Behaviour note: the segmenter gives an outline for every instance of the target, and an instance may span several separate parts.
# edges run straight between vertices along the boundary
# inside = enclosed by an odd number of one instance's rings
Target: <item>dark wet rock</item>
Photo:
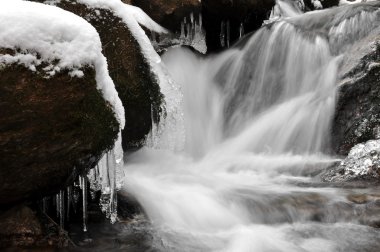
[[[109,73],[114,82],[120,98],[124,106],[125,110],[126,125],[122,133],[123,140],[122,144],[124,149],[132,148],[141,146],[152,126],[152,111],[156,122],[159,118],[158,114],[161,112],[162,95],[156,77],[152,72],[149,65],[142,53],[140,46],[129,30],[124,22],[110,11],[105,9],[93,9],[73,1],[63,0],[58,3],[57,6],[84,18],[98,31],[103,47],[103,54],[107,58]],[[40,2],[46,2],[43,0],[37,0]]]
[[[320,0],[321,4],[322,4],[323,8],[328,8],[336,6],[338,6],[340,1],[338,0]]]
[[[214,51],[222,48],[221,41],[221,33],[225,33],[228,25],[230,28],[230,38],[231,44],[239,38],[241,23],[246,34],[257,29],[261,26],[264,20],[268,19],[269,16],[272,9],[275,4],[275,0],[233,0],[235,1],[227,0],[202,0],[202,7],[203,21],[206,32],[206,42],[208,51]],[[227,35],[225,34],[225,40]]]
[[[347,199],[352,202],[356,204],[367,204],[372,202],[379,203],[380,203],[380,194],[376,194],[371,193],[367,194],[351,194],[347,196]]]
[[[380,87],[379,83],[380,79],[380,30],[378,27],[367,37],[355,43],[353,47],[343,60],[342,66],[340,72],[340,80],[336,110],[336,114],[333,122],[332,135],[333,150],[338,154],[343,155],[347,155],[350,150],[354,145],[365,142],[371,139],[380,139]]]
[[[33,246],[42,238],[43,232],[43,228],[36,215],[31,209],[25,206],[17,206],[12,208],[4,213],[0,215],[0,248],[13,247],[24,247]]]
[[[19,201],[32,198],[40,198],[47,194],[53,194],[63,186],[70,184],[79,173],[91,168],[96,164],[103,153],[112,147],[119,131],[119,125],[111,107],[104,99],[97,87],[94,69],[90,68],[83,69],[84,77],[80,78],[70,76],[67,71],[56,74],[54,77],[48,78],[38,72],[33,72],[23,66],[17,65],[7,65],[0,69],[0,205],[14,204]],[[9,52],[0,49],[0,54]]]
[[[192,12],[194,16],[198,16],[201,11],[201,2],[198,0],[130,0],[131,4],[141,8],[145,12],[155,21],[164,27],[174,32],[179,32],[181,29],[181,23],[185,17],[190,23],[190,15]]]
[[[122,219],[131,219],[135,216],[144,212],[140,204],[133,196],[128,193],[124,191],[119,191],[117,195],[118,199],[118,217]]]

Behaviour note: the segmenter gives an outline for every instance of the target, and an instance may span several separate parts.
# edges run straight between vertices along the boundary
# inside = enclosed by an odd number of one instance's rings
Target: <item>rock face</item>
[[[181,21],[183,21],[184,17],[189,17],[190,14],[198,15],[201,11],[201,2],[198,0],[128,0],[131,4],[139,7],[142,9],[155,21],[173,32],[178,32],[181,28]],[[122,1],[126,3],[126,0]]]
[[[380,29],[378,28],[365,38],[355,44],[355,45],[343,60],[343,62],[340,73],[341,79],[339,86],[338,103],[337,101],[336,115],[334,119],[332,132],[334,152],[341,155],[347,155],[350,149],[356,144],[365,142],[371,139],[380,139],[380,87],[379,83],[380,79]]]
[[[271,9],[275,4],[275,0],[233,0],[235,1],[227,0],[202,0],[202,10],[204,25],[206,32],[206,42],[209,51],[214,51],[222,48],[221,41],[221,34],[225,34],[225,40],[227,36],[227,27],[230,26],[230,39],[231,43],[239,38],[241,24],[246,34],[247,33],[253,31],[260,27],[265,19],[269,17]]]
[[[57,6],[82,17],[95,27],[99,34],[103,47],[103,54],[107,58],[109,73],[114,83],[125,109],[126,126],[122,132],[123,141],[122,141],[124,149],[132,148],[141,146],[145,137],[149,132],[152,126],[152,114],[155,121],[158,121],[162,100],[162,95],[157,81],[142,53],[139,44],[132,35],[128,28],[119,17],[115,16],[111,11],[104,9],[93,9],[73,1],[62,0],[57,5]],[[38,2],[46,2],[42,0]]]
[[[40,198],[46,194],[53,193],[66,184],[71,183],[76,175],[94,166],[104,151],[112,147],[119,130],[119,126],[112,109],[105,101],[101,93],[97,89],[94,70],[90,68],[85,69],[83,78],[72,77],[65,71],[47,79],[39,73],[35,73],[20,65],[11,65],[0,68],[0,205],[12,204],[16,202],[35,197]],[[0,49],[0,54],[5,51]]]

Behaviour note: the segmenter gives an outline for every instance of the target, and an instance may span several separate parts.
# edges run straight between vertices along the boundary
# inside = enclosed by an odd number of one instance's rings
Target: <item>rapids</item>
[[[287,252],[380,251],[380,231],[367,225],[372,217],[368,212],[380,209],[378,204],[371,207],[353,204],[349,199],[352,194],[366,194],[375,193],[376,189],[345,189],[322,183],[317,175],[340,159],[331,156],[329,134],[334,111],[339,64],[344,54],[353,43],[371,32],[372,28],[380,25],[380,3],[373,3],[347,6],[280,19],[243,38],[233,47],[219,54],[203,57],[185,48],[174,48],[161,57],[180,93],[175,102],[167,100],[167,107],[174,106],[181,112],[174,115],[166,114],[151,146],[129,155],[125,167],[124,190],[136,197],[152,224],[155,240],[154,249],[160,251],[214,251],[239,252],[282,251]],[[170,122],[178,127],[164,129]],[[171,149],[162,146],[177,146]]]

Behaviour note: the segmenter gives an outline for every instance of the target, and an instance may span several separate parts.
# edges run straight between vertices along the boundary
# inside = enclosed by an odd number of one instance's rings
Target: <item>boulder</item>
[[[240,28],[242,27],[246,34],[257,29],[261,26],[264,20],[268,19],[269,16],[272,9],[275,4],[275,0],[202,0],[202,12],[206,34],[206,43],[209,51],[214,51],[222,48],[221,41],[221,33],[224,33],[226,38],[227,28],[229,25],[230,35],[230,42],[236,41],[240,36]]]
[[[12,208],[0,215],[0,248],[15,247],[25,247],[34,246],[42,237],[43,233],[43,229],[41,224],[35,213],[28,207],[24,206],[17,206]]]
[[[130,2],[131,4],[141,8],[145,12],[155,21],[166,28],[174,32],[179,32],[181,29],[181,23],[185,17],[190,18],[191,13],[198,16],[201,11],[201,1],[197,0],[123,0],[123,2]]]
[[[380,161],[379,157],[380,153],[380,140],[371,140],[364,143],[358,144],[353,147],[350,151],[348,155],[339,165],[334,167],[326,172],[322,177],[325,181],[332,182],[348,182],[361,180],[366,181],[375,181],[380,182]]]
[[[380,79],[380,28],[377,28],[368,36],[356,43],[346,55],[343,60],[340,72],[340,79],[337,104],[336,109],[336,114],[333,122],[332,135],[333,151],[340,155],[347,155],[352,147],[359,143],[363,143],[369,140],[380,138],[380,87],[379,83]]]
[[[104,99],[97,87],[94,68],[83,69],[84,77],[70,76],[66,70],[47,79],[40,71],[33,72],[23,66],[14,64],[0,67],[0,205],[5,205],[32,198],[40,198],[45,195],[54,193],[64,186],[70,184],[77,175],[94,166],[104,152],[112,147],[119,131],[119,124],[111,107]],[[11,51],[0,49],[0,54]]]
[[[107,58],[109,74],[114,82],[117,91],[125,109],[126,126],[122,132],[122,143],[125,150],[131,148],[140,147],[143,143],[152,126],[152,117],[157,123],[161,109],[161,105],[163,98],[156,77],[152,72],[141,50],[140,46],[129,30],[125,23],[111,11],[106,9],[98,9],[92,8],[74,1],[63,0],[56,4],[59,7],[82,17],[95,27],[99,34],[103,47],[103,54]],[[38,2],[46,2],[43,0],[38,0]]]

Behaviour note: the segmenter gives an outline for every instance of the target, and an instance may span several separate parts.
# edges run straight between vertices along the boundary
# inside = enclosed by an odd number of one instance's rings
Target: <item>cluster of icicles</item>
[[[196,50],[204,54],[207,52],[206,39],[206,34],[203,25],[202,13],[197,16],[192,12],[188,17],[184,17],[181,23],[180,32],[172,35],[160,37],[153,31],[151,31],[151,35],[150,40],[154,47],[158,47],[158,49],[160,44],[166,45],[171,44],[176,44],[184,46],[190,46]]]
[[[117,178],[124,177],[119,173],[123,165],[123,154],[119,139],[115,145],[114,149],[106,153],[95,168],[90,170],[88,174],[80,175],[72,185],[61,191],[52,197],[45,197],[42,202],[42,209],[45,214],[49,214],[49,205],[55,206],[56,216],[59,220],[59,225],[63,230],[65,226],[65,222],[69,221],[72,210],[76,214],[80,214],[76,212],[82,210],[82,223],[83,231],[87,233],[88,227],[88,215],[87,210],[89,195],[94,201],[97,196],[97,192],[100,192],[100,197],[99,202],[101,210],[112,223],[115,223],[117,219],[117,192],[120,188],[120,184]]]

